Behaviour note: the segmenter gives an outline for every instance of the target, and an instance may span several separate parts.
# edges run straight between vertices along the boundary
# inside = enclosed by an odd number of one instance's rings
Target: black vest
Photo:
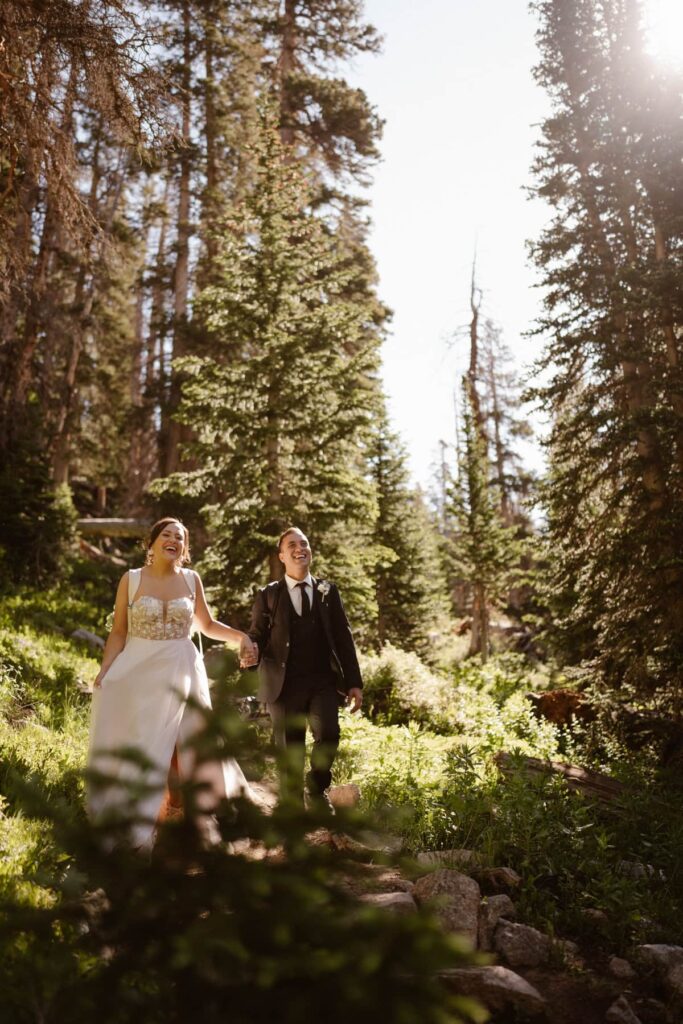
[[[314,597],[311,613],[306,616],[298,615],[287,595],[289,607],[290,626],[289,635],[290,640],[286,671],[286,678],[297,678],[313,676],[332,676],[330,661],[330,649],[317,604]]]

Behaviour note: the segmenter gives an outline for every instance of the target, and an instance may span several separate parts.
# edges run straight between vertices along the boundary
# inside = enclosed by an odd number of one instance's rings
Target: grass
[[[369,717],[343,715],[341,748],[335,765],[335,782],[358,782],[365,806],[381,827],[402,834],[406,850],[472,848],[484,864],[513,866],[524,879],[517,901],[520,918],[546,930],[616,952],[642,941],[677,941],[683,883],[679,852],[683,843],[683,813],[676,798],[658,782],[651,766],[611,746],[606,767],[626,780],[632,794],[619,808],[605,809],[569,792],[563,782],[552,778],[532,783],[522,774],[503,780],[492,759],[501,748],[543,758],[558,758],[568,751],[576,762],[582,759],[581,735],[569,735],[535,718],[523,693],[546,681],[536,668],[533,677],[521,658],[503,655],[482,666],[475,661],[453,665],[447,673],[434,674],[413,656],[392,648],[364,661]],[[0,894],[16,896],[37,907],[56,898],[45,878],[69,871],[47,818],[35,815],[35,794],[60,803],[74,819],[82,815],[82,775],[87,747],[89,699],[83,688],[96,674],[98,662],[84,647],[69,638],[70,627],[98,628],[102,615],[92,610],[86,597],[64,599],[60,592],[24,593],[6,601],[0,614],[0,806]],[[607,921],[597,929],[587,911],[604,910]],[[644,865],[642,869],[624,868],[623,861]]]

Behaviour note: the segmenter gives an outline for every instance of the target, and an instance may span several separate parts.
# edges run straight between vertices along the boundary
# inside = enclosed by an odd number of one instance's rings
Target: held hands
[[[362,689],[353,687],[348,691],[346,700],[347,706],[352,713],[356,713],[361,709],[362,703]]]
[[[259,657],[259,653],[258,646],[247,634],[243,634],[239,649],[240,661],[240,668],[244,669],[252,667],[258,663]]]

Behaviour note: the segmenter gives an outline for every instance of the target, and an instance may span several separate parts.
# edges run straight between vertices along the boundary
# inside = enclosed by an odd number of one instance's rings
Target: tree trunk
[[[467,375],[470,387],[470,396],[476,431],[483,441],[488,446],[479,393],[477,387],[479,368],[479,322],[482,293],[476,286],[476,256],[472,265],[470,297],[471,320],[470,325],[470,361]]]
[[[205,35],[205,79],[204,98],[206,153],[206,183],[203,198],[203,214],[204,242],[209,274],[217,254],[217,241],[215,236],[218,177],[217,158],[217,130],[215,100],[214,43],[212,25],[213,4],[210,4]]]
[[[482,582],[476,582],[473,586],[472,621],[472,626],[468,656],[479,654],[483,662],[487,662],[490,651],[490,640],[489,613],[486,588]]]
[[[296,67],[296,54],[298,42],[297,32],[296,13],[297,0],[285,0],[284,11],[281,21],[281,34],[282,42],[277,66],[279,89],[280,133],[281,142],[287,149],[293,147],[295,140],[294,110],[292,104],[288,78],[294,71]]]
[[[75,314],[61,396],[52,441],[52,470],[54,483],[61,484],[68,483],[70,455],[70,421],[77,399],[76,379],[78,366],[93,305],[95,290],[93,272],[90,262],[90,253],[86,253],[79,268],[74,296],[73,309]],[[98,189],[101,178],[99,162],[101,122],[96,129],[95,144],[93,148],[91,181],[89,197],[89,207],[93,217],[97,219]],[[90,278],[88,286],[85,285],[89,274]]]
[[[177,255],[173,283],[173,344],[169,400],[165,418],[165,435],[163,441],[163,472],[165,476],[176,471],[179,463],[179,446],[183,432],[180,425],[174,417],[180,403],[181,379],[172,363],[186,352],[188,320],[190,215],[190,194],[192,155],[190,147],[191,105],[191,48],[192,38],[189,0],[183,0],[183,63],[181,83],[181,106],[182,112],[179,189],[178,194],[176,246]]]
[[[501,518],[506,526],[510,526],[513,520],[513,516],[509,492],[507,485],[505,471],[505,455],[501,432],[501,423],[502,415],[499,402],[494,349],[496,339],[492,337],[488,357],[489,390],[491,397],[491,417],[493,424],[493,439],[497,477],[500,490],[500,510]]]

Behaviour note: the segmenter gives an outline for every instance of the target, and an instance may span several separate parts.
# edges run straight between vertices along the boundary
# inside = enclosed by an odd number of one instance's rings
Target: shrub
[[[0,578],[4,584],[45,580],[64,572],[67,555],[72,546],[76,516],[69,488],[65,485],[55,488],[50,479],[50,469],[47,455],[26,442],[12,450],[0,470]]]
[[[431,672],[414,653],[404,652],[387,643],[379,654],[362,657],[361,667],[364,681],[364,703],[367,714],[378,724],[399,725],[416,722],[428,725],[438,731],[448,731],[449,724],[444,712],[448,702],[448,694],[451,688],[446,679]]]

